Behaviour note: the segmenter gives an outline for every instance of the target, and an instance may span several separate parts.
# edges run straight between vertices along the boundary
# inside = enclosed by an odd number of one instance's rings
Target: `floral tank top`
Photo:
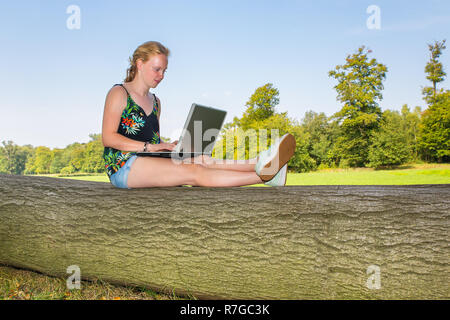
[[[160,144],[159,123],[157,116],[159,109],[156,97],[153,93],[153,111],[147,116],[144,110],[134,102],[127,90],[122,84],[117,84],[113,86],[121,85],[127,93],[127,104],[121,115],[121,118],[117,132],[126,137],[135,140],[144,142],[147,141],[153,144]],[[118,171],[126,162],[129,158],[136,154],[136,152],[121,151],[110,147],[105,147],[103,155],[106,171],[109,177]]]

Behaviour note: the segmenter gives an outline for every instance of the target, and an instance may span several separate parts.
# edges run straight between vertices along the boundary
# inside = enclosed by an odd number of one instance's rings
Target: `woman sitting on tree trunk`
[[[177,142],[169,143],[162,141],[159,134],[159,120],[161,112],[161,101],[154,95],[149,92],[150,88],[156,88],[163,79],[168,63],[169,50],[158,42],[149,41],[136,48],[130,63],[124,83],[113,86],[108,93],[106,98],[103,117],[102,134],[102,141],[105,148],[103,156],[106,170],[112,184],[120,188],[165,187],[185,185],[215,187],[225,187],[240,186],[263,183],[273,186],[282,186],[286,184],[287,163],[294,153],[295,149],[295,138],[288,133],[276,141],[269,149],[260,153],[256,159],[220,162],[210,157],[202,156],[189,163],[172,161],[172,159],[151,157],[138,157],[135,152],[142,151],[158,152],[164,150],[173,150]]]

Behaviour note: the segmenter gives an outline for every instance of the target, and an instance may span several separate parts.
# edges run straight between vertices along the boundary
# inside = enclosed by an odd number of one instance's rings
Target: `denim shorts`
[[[126,162],[124,166],[123,166],[115,173],[110,177],[110,182],[116,187],[121,188],[125,188],[130,189],[127,184],[128,176],[132,163],[136,160],[137,156],[133,154]]]

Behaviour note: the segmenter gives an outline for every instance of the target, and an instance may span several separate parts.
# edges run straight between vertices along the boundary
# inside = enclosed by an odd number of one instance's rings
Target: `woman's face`
[[[164,79],[164,75],[167,69],[168,61],[167,57],[163,54],[158,54],[150,57],[149,60],[144,63],[140,60],[138,60],[138,69],[141,73],[141,77],[148,87],[154,88]]]

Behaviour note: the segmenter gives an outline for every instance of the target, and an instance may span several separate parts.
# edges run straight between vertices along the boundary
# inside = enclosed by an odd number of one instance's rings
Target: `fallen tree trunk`
[[[192,188],[184,187],[131,190],[117,189],[106,183],[23,176],[0,175],[0,264],[35,270],[46,274],[68,278],[67,266],[78,265],[83,279],[100,279],[113,283],[148,287],[159,291],[193,295],[199,298],[285,299],[426,299],[449,298],[449,217],[450,185],[398,186],[296,186],[280,188]]]

